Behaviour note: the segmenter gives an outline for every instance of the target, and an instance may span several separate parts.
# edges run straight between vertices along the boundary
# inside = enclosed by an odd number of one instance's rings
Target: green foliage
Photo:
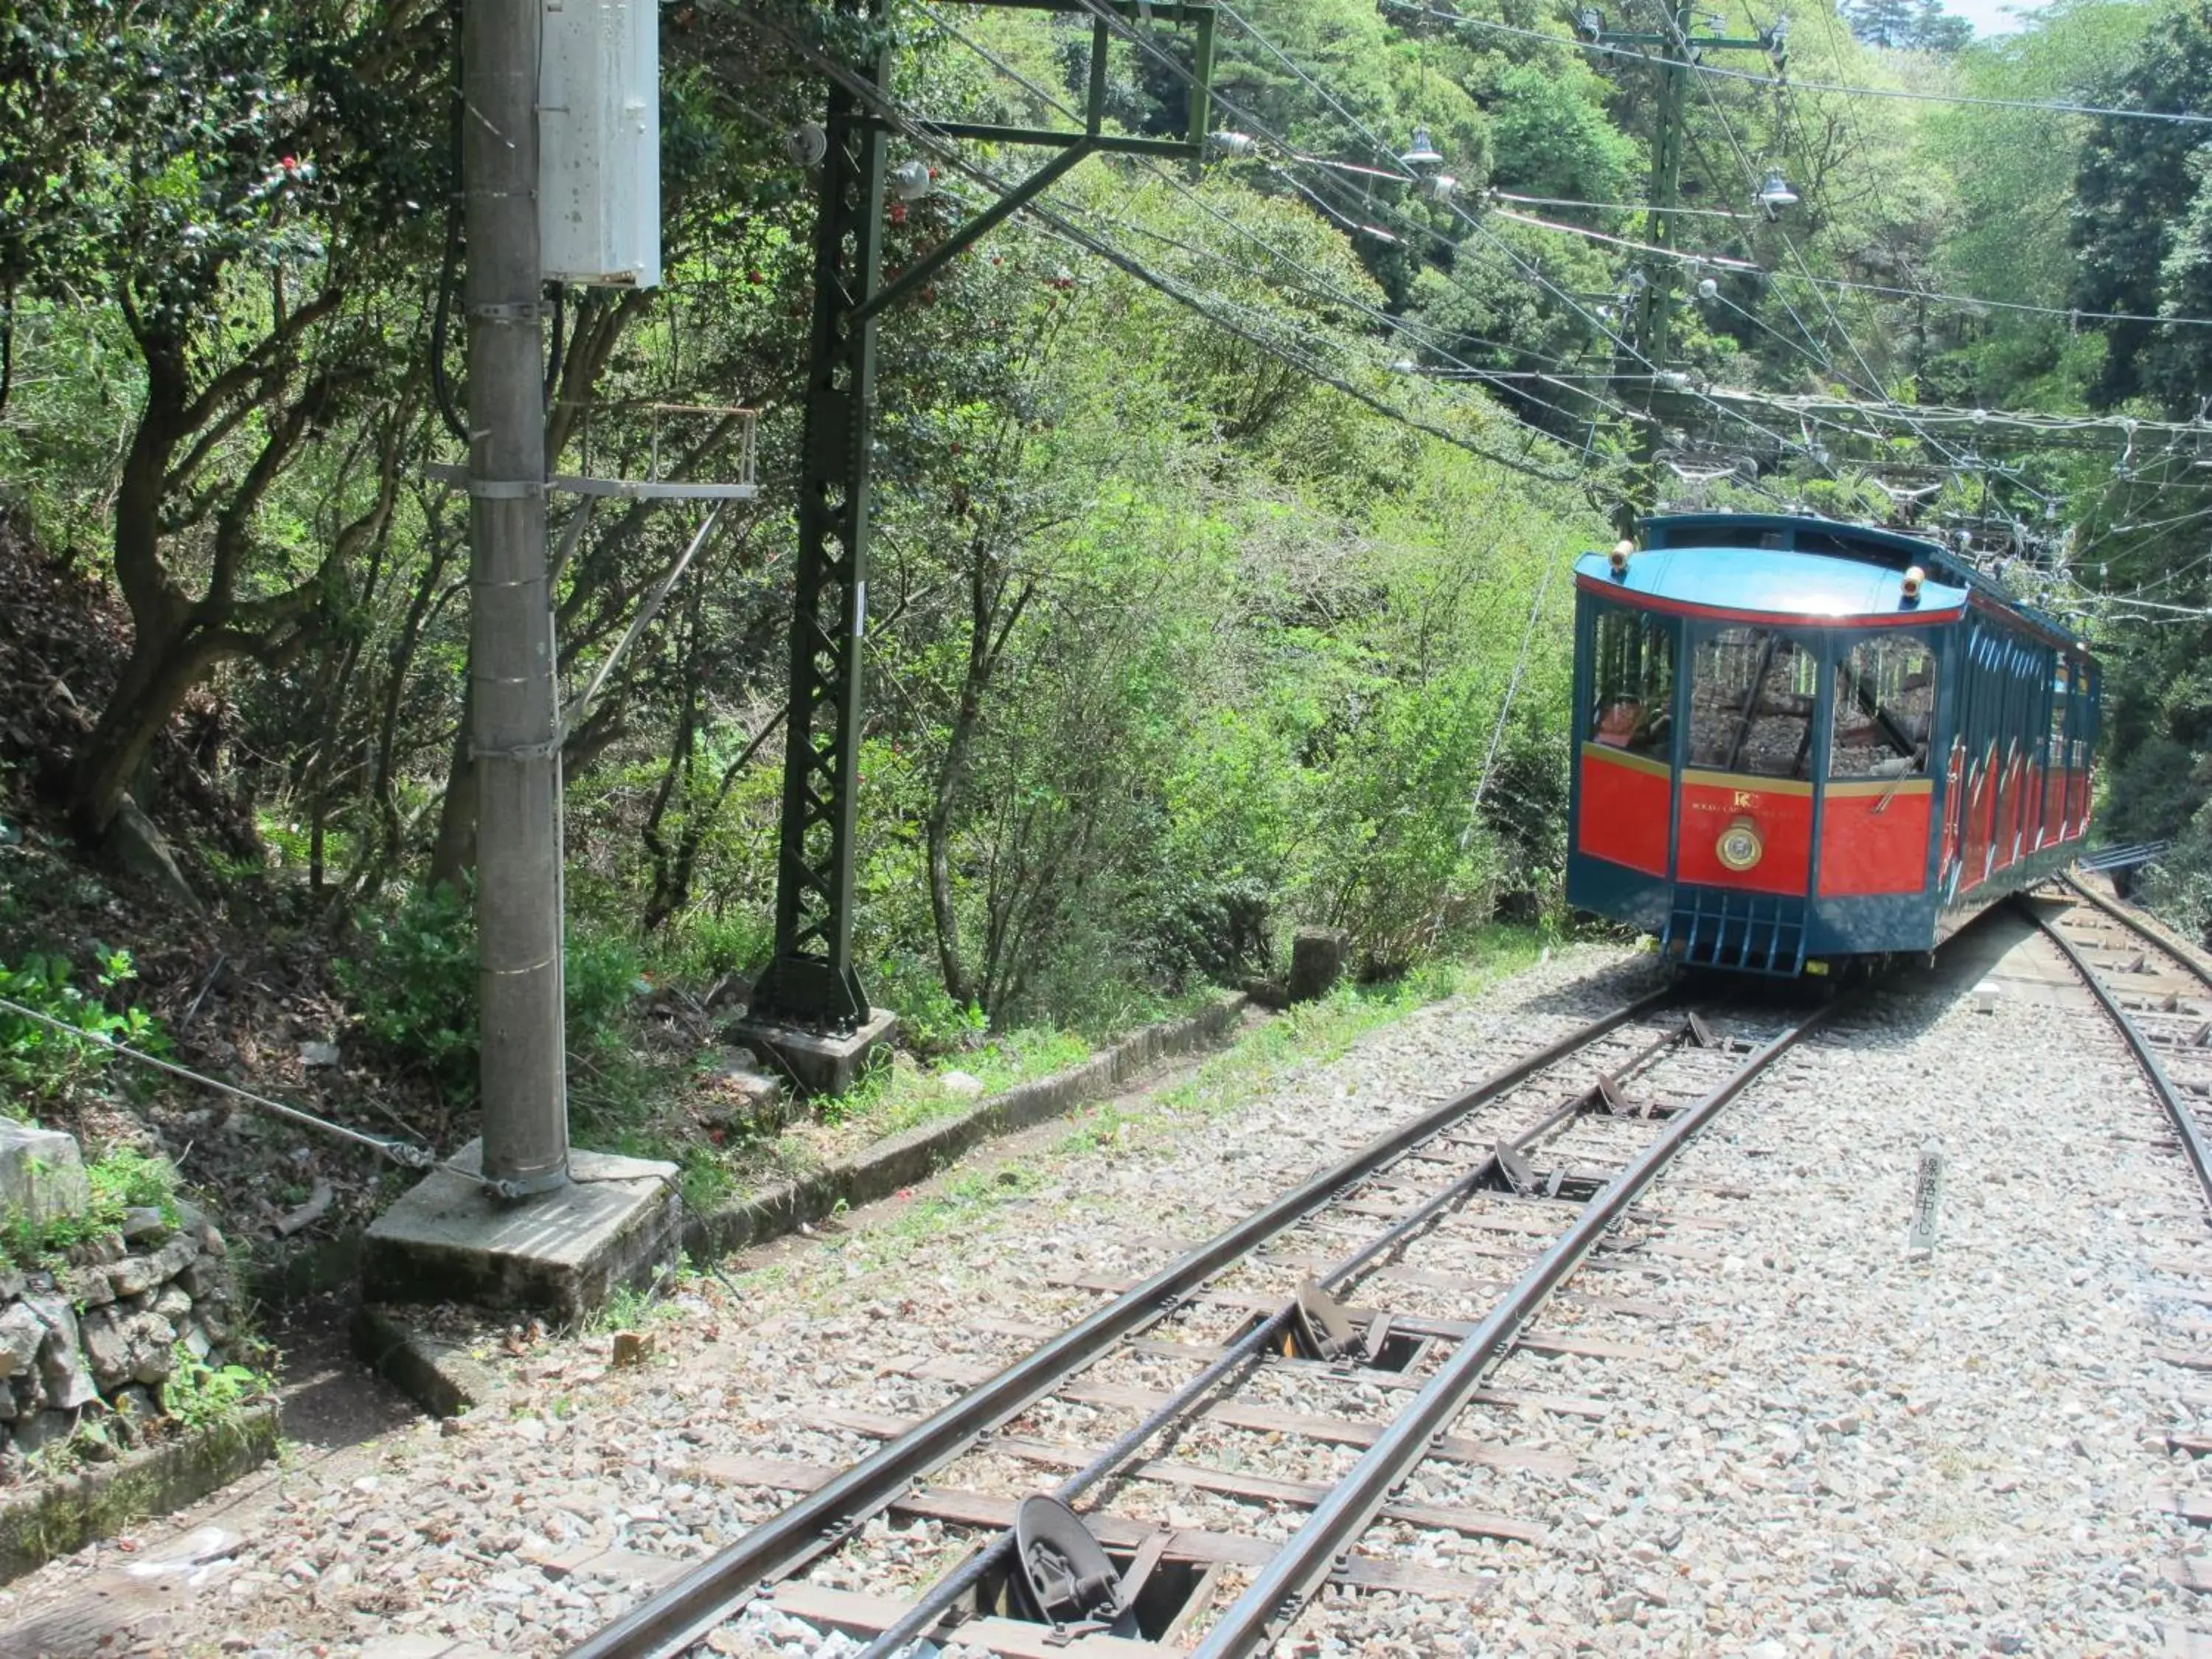
[[[725,975],[753,971],[772,954],[773,926],[767,917],[748,909],[720,914],[696,911],[678,917],[654,958],[657,966],[689,981],[708,984]]]
[[[1079,1034],[1048,1029],[1027,1029],[1005,1033],[939,1068],[891,1064],[878,1067],[848,1092],[823,1103],[823,1120],[848,1131],[848,1138],[856,1142],[884,1138],[925,1123],[969,1109],[976,1102],[1021,1084],[1073,1068],[1090,1057],[1091,1047]],[[955,1069],[973,1078],[981,1085],[980,1092],[955,1093],[945,1088],[940,1073]]]
[[[175,1201],[178,1178],[173,1166],[165,1158],[118,1146],[88,1165],[87,1171],[95,1210],[119,1211],[124,1208],[155,1208],[173,1225],[179,1217]]]
[[[167,1159],[119,1146],[108,1149],[85,1167],[91,1200],[83,1214],[59,1217],[35,1225],[21,1215],[9,1215],[0,1227],[0,1262],[31,1266],[58,1266],[70,1248],[115,1232],[130,1208],[155,1208],[172,1226],[179,1220],[177,1173]]]
[[[232,1363],[212,1367],[180,1343],[172,1348],[173,1370],[160,1389],[163,1414],[189,1430],[198,1430],[233,1421],[249,1407],[274,1395],[274,1379],[245,1365]]]
[[[2081,149],[2069,234],[2078,261],[2070,304],[2084,308],[2151,318],[2169,308],[2178,314],[2203,316],[2212,285],[2203,273],[2212,257],[2212,204],[2202,207],[2206,174],[2195,161],[2202,135],[2187,125],[2103,116],[2092,121]],[[2180,416],[2195,412],[2201,394],[2212,388],[2212,360],[2194,329],[2168,331],[2143,320],[2121,320],[2104,326],[2108,349],[2092,396],[2105,406],[2148,392]],[[2177,112],[2201,111],[2212,90],[2212,21],[2201,5],[2169,7],[2105,94],[2124,107]]]
[[[887,956],[878,962],[871,983],[871,997],[878,1005],[893,1009],[899,1015],[901,1041],[904,1046],[920,1055],[934,1056],[957,1054],[984,1034],[990,1023],[978,1005],[957,1003],[946,990],[939,969],[915,954]]]
[[[478,1036],[476,926],[471,898],[441,884],[411,893],[392,911],[358,918],[359,947],[354,955],[334,961],[334,971],[366,1035],[394,1057],[428,1073],[453,1097],[471,1098],[477,1085]],[[570,1060],[622,1052],[621,1021],[637,996],[650,988],[642,976],[641,957],[633,943],[572,921],[566,941],[564,987]]]
[[[1474,939],[1501,896],[1540,909],[1558,894],[1568,769],[1569,556],[1607,538],[1627,355],[1594,310],[1620,305],[1644,217],[1613,206],[1644,191],[1657,101],[1649,66],[1584,52],[1540,9],[1255,0],[1222,40],[1222,104],[1343,169],[1090,159],[1053,188],[1053,204],[1206,305],[1208,316],[1018,220],[940,271],[882,325],[856,877],[855,961],[917,1054],[1000,1078],[1043,1062],[1035,1029],[1102,1040],[1213,984],[1273,974],[1296,924],[1343,925],[1370,971],[1396,971]],[[59,546],[91,562],[131,523],[160,543],[120,578],[143,629],[183,619],[193,673],[235,649],[258,665],[229,681],[264,845],[202,853],[221,882],[362,916],[340,980],[368,1039],[462,1097],[476,1087],[475,938],[464,893],[471,781],[447,797],[468,674],[465,501],[409,483],[454,451],[427,374],[450,199],[450,10],[163,0],[118,15],[88,0],[36,0],[0,52],[0,272],[23,371],[0,433],[0,463]],[[2027,112],[1860,100],[1699,76],[1687,101],[1680,246],[1740,261],[1673,314],[1682,364],[1721,386],[2006,404],[2079,402],[2129,342],[2063,323],[1808,284],[1808,276],[2063,306],[2080,272],[2064,225],[2085,140],[2112,185],[2081,257],[2191,306],[2212,265],[2194,174],[2158,171],[2150,137]],[[766,398],[756,435],[763,506],[701,551],[567,747],[571,1073],[595,1133],[678,1156],[704,1195],[728,1169],[659,1126],[665,1075],[625,1042],[644,974],[693,991],[764,964],[777,872],[791,501],[804,400]],[[723,8],[676,9],[664,27],[665,288],[564,295],[549,451],[562,471],[735,476],[744,429],[691,409],[786,384],[808,348],[813,208],[776,135],[817,110],[818,76]],[[2136,61],[2166,6],[2061,0],[2016,34],[1965,47],[1923,0],[1869,0],[1857,42],[1825,5],[1791,33],[1793,79],[1990,95],[2196,97],[2194,58]],[[1045,125],[1091,68],[1082,20],[989,7],[960,21],[1032,86],[919,26],[898,46],[901,99],[946,118]],[[564,682],[593,673],[681,551],[696,520],[641,509],[578,522],[551,595]],[[2112,665],[2114,753],[2194,755],[2212,741],[2201,649],[2179,628]],[[1838,514],[1890,513],[1875,478],[1911,447],[1855,441],[1820,461],[1781,416],[1761,421],[1762,477],[1708,495],[1747,507],[1790,490]],[[1118,44],[1106,66],[1115,131],[1182,131],[1188,89],[1159,59]],[[1364,171],[1425,125],[1462,185],[1456,209]],[[889,211],[885,265],[909,266],[967,211],[950,189]],[[2113,822],[2187,823],[2203,794],[2144,775],[2114,794]],[[1744,213],[1747,165],[1784,165],[1807,199],[1784,223]],[[2100,486],[2083,541],[2117,541],[2144,503]],[[2157,249],[2122,247],[2156,184],[2176,196]],[[2176,565],[2179,540],[2148,538],[2113,556],[2127,580]],[[1480,205],[1487,185],[1551,198],[1534,225]],[[1424,372],[1465,363],[1514,373],[1496,394]],[[1462,442],[1417,431],[1322,383],[1314,368]],[[2142,374],[2196,375],[2162,337],[2139,343]],[[1773,21],[1772,7],[1732,0],[1720,27],[1739,36]],[[908,1110],[885,1079],[852,1124]],[[1468,443],[1576,482],[1547,482],[1468,453]],[[204,608],[197,585],[223,571],[237,591]],[[1978,507],[1951,483],[1929,514]]]
[[[589,1321],[590,1328],[601,1333],[639,1330],[673,1312],[672,1305],[658,1299],[652,1288],[624,1284],[617,1285]]]
[[[117,1011],[74,983],[71,964],[59,956],[32,955],[13,969],[0,964],[0,996],[60,1023],[66,1030],[0,1010],[0,1090],[7,1109],[19,1115],[33,1103],[57,1098],[100,1073],[113,1057],[109,1044],[120,1043],[156,1054],[167,1053],[166,1041],[151,1016],[135,1004]],[[110,992],[137,976],[129,951],[104,952],[96,962],[95,983],[101,993]]]
[[[1972,22],[1946,12],[1939,0],[1847,0],[1842,9],[1855,33],[1866,44],[1890,50],[1950,53],[1960,51],[1973,37]]]
[[[1633,177],[1637,156],[1634,143],[1607,118],[1604,108],[1605,83],[1584,64],[1562,53],[1558,60],[1515,64],[1498,77],[1495,89],[1500,112],[1493,118],[1494,184],[1514,192],[1598,203],[1628,200],[1638,186]]]
[[[472,906],[464,893],[442,884],[412,893],[393,912],[360,918],[358,954],[334,961],[334,971],[368,1036],[391,1053],[430,1073],[446,1087],[465,1093],[473,1090],[477,1037],[476,944]]]

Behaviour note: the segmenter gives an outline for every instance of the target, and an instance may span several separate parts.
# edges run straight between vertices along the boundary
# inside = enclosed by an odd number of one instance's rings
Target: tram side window
[[[1587,735],[1592,741],[1632,752],[1665,755],[1669,751],[1674,682],[1674,624],[1668,619],[1638,611],[1610,608],[1600,613],[1595,629],[1592,696]]]
[[[1884,634],[1856,641],[1837,667],[1831,775],[1840,779],[1919,776],[1926,772],[1936,694],[1936,661],[1925,640],[1914,635]]]
[[[1818,666],[1815,653],[1775,629],[1731,626],[1701,640],[1695,647],[1692,667],[1691,765],[1777,778],[1808,777],[1813,714],[1816,702]]]

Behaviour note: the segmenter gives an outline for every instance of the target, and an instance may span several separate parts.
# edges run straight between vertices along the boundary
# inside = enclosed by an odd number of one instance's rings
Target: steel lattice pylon
[[[834,76],[827,110],[816,250],[814,313],[798,511],[799,529],[778,865],[775,956],[754,989],[748,1019],[757,1026],[846,1034],[870,1023],[872,1009],[852,962],[854,826],[862,708],[860,649],[866,609],[875,365],[875,319],[1090,155],[1115,153],[1195,160],[1204,152],[1216,24],[1211,0],[971,0],[971,3],[1079,14],[1092,22],[1088,105],[1083,131],[1065,132],[961,122],[937,124],[940,133],[1060,151],[907,266],[888,288],[879,285],[887,163],[884,111],[869,106],[867,84],[886,105],[891,66],[887,0],[841,0],[840,12],[866,21],[875,55],[856,76]],[[1109,46],[1132,18],[1194,28],[1197,80],[1184,138],[1106,134]]]
[[[852,843],[861,709],[860,649],[865,616],[875,367],[875,314],[861,311],[877,289],[884,211],[885,137],[850,92],[833,84],[825,125],[828,142],[816,252],[814,314],[801,475],[779,860],[775,957],[753,993],[752,1016],[815,1030],[850,1030],[868,1019],[869,1004],[851,963]],[[870,8],[880,22],[883,0]]]

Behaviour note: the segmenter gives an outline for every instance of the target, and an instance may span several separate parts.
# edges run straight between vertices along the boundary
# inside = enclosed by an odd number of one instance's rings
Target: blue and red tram
[[[1645,522],[1645,546],[1578,560],[1575,690],[1580,730],[1572,785],[1567,895],[1571,903],[1656,933],[1668,957],[1688,965],[1792,976],[1858,959],[1929,951],[1987,905],[2070,862],[2087,830],[2100,690],[2095,660],[2060,621],[2021,604],[1938,546],[1906,536],[1812,518],[1718,514],[1656,517]]]

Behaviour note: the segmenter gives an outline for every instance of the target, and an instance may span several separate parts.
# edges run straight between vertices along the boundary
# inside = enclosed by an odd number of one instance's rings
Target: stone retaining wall
[[[118,1227],[67,1249],[61,1267],[0,1268],[0,1462],[69,1439],[82,1421],[111,1413],[118,1426],[113,1449],[136,1444],[162,1412],[157,1389],[173,1375],[178,1348],[214,1367],[224,1364],[236,1316],[237,1292],[224,1239],[200,1212],[179,1201],[168,1211],[150,1207],[127,1210]],[[13,1143],[34,1137],[39,1154],[27,1177],[37,1191],[7,1206],[10,1218],[27,1213],[45,1221],[66,1212],[83,1180],[73,1141],[61,1155],[53,1133],[4,1125],[0,1134]]]

